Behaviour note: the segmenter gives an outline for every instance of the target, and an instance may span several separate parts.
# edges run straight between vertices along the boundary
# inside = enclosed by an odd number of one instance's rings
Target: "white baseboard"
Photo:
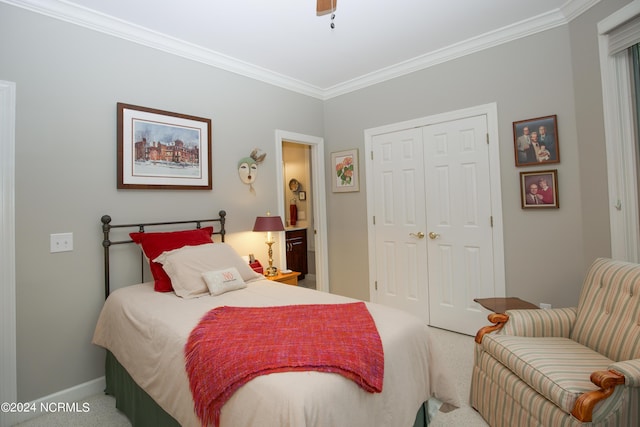
[[[28,403],[29,406],[33,406],[37,410],[26,412],[17,413],[5,415],[13,415],[6,426],[11,426],[45,414],[40,411],[41,405],[45,405],[49,403],[71,403],[80,401],[88,397],[104,392],[106,385],[105,377],[101,377],[96,379],[86,382],[41,398]]]

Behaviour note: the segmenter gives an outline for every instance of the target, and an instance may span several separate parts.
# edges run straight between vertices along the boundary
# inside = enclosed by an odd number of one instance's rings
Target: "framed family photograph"
[[[121,103],[117,103],[117,189],[197,189],[208,190],[212,189],[211,139],[211,120],[204,118]]]
[[[523,172],[520,173],[521,201],[523,209],[559,208],[558,190],[557,169],[552,170]]]
[[[557,126],[557,115],[548,116],[513,122],[515,161],[516,166],[530,166],[544,164],[560,163],[560,156]]]
[[[358,150],[356,149],[349,150],[331,153],[331,165],[333,170],[332,175],[332,192],[355,192],[359,191],[358,162]]]

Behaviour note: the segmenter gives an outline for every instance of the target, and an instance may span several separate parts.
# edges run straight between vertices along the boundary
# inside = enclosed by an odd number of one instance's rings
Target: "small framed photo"
[[[298,193],[298,197],[300,201],[305,201],[306,199],[306,191],[299,191]]]
[[[559,208],[558,189],[557,169],[552,170],[523,172],[520,173],[521,202],[524,209]]]
[[[331,153],[332,179],[332,192],[355,192],[359,191],[358,162],[358,150],[356,149],[349,150]]]
[[[203,118],[126,104],[117,103],[117,189],[193,189],[212,190],[211,140],[211,120]]]
[[[548,116],[513,122],[515,161],[516,166],[530,166],[544,164],[559,163],[560,159],[559,142],[557,128],[557,115]]]

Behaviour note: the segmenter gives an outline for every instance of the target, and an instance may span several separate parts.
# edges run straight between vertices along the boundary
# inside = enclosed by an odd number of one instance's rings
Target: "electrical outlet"
[[[541,309],[551,309],[552,307],[552,305],[547,303],[540,303],[539,305]]]
[[[73,233],[59,233],[55,234],[50,234],[50,253],[64,252],[73,250]]]

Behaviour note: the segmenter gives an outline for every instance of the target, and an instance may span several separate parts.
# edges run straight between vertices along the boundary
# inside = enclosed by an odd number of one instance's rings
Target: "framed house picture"
[[[560,163],[560,156],[557,126],[557,115],[548,116],[513,122],[515,161],[516,166],[530,166],[543,164]]]
[[[559,208],[557,170],[553,170],[522,172],[520,174],[521,203],[522,209]]]
[[[117,103],[117,189],[195,189],[210,190],[212,186],[211,143],[211,120],[203,118],[121,103]]]
[[[331,153],[332,179],[332,192],[355,192],[359,191],[358,162],[358,150],[356,149],[349,150]]]

